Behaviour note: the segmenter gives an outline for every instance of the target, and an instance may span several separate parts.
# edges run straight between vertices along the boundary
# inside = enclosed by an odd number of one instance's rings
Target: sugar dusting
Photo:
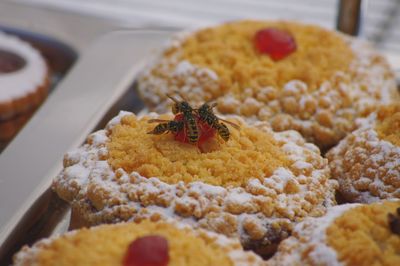
[[[255,126],[272,134],[285,147],[284,151],[292,162],[290,167],[276,169],[271,176],[267,176],[261,179],[250,179],[247,185],[239,188],[214,186],[200,182],[168,184],[160,181],[157,177],[146,178],[136,172],[128,173],[122,169],[113,170],[107,162],[107,143],[109,139],[110,130],[126,115],[134,115],[128,112],[121,112],[118,116],[110,121],[105,130],[101,130],[90,135],[86,144],[66,154],[64,162],[65,168],[55,180],[53,187],[61,197],[76,204],[89,205],[92,211],[85,214],[87,219],[96,224],[106,221],[117,221],[121,219],[133,219],[137,217],[151,217],[155,215],[167,218],[171,217],[196,226],[211,229],[229,236],[238,236],[245,241],[265,235],[265,230],[274,224],[284,225],[290,231],[290,222],[295,222],[311,213],[318,216],[325,213],[326,206],[334,205],[334,190],[337,185],[334,180],[330,180],[326,160],[320,156],[318,148],[310,144],[306,144],[298,133],[292,132],[273,133],[266,122],[255,122]]]
[[[26,96],[30,93],[34,92],[38,87],[44,84],[48,70],[45,62],[40,53],[33,48],[27,43],[13,36],[11,36],[0,31],[0,49],[12,52],[22,57],[26,61],[26,65],[20,70],[15,72],[4,74],[0,74],[0,102],[12,101],[12,99]]]
[[[360,205],[356,204],[345,204],[343,205],[335,206],[329,209],[326,215],[318,218],[307,218],[302,222],[295,226],[292,236],[282,242],[278,248],[278,252],[268,261],[268,265],[283,265],[314,265],[337,266],[341,266],[342,264],[338,259],[335,251],[326,244],[326,230],[331,225],[334,220],[348,210]]]
[[[163,222],[180,229],[187,229],[198,237],[210,239],[212,243],[214,243],[222,247],[226,250],[227,254],[231,261],[233,266],[258,266],[265,265],[265,262],[251,251],[244,251],[241,247],[239,241],[236,239],[226,237],[226,236],[200,229],[194,230],[189,226],[171,219],[163,220]],[[37,265],[37,259],[40,253],[52,244],[53,241],[59,238],[59,236],[53,236],[50,238],[41,240],[35,243],[32,247],[24,246],[14,257],[14,261],[13,265],[17,266],[30,265]],[[95,233],[103,228],[111,226],[124,226],[124,223],[113,225],[104,225],[90,228],[89,230]],[[80,232],[78,230],[68,232],[62,235],[67,237]],[[95,244],[101,244],[100,242]]]
[[[368,118],[357,121],[360,127],[345,138],[335,147],[327,153],[327,156],[333,176],[339,181],[341,193],[351,202],[370,203],[385,199],[400,198],[400,188],[399,184],[400,176],[400,147],[396,146],[390,142],[380,139],[375,129],[376,125],[376,114],[372,113]]]
[[[399,98],[393,73],[385,59],[366,42],[338,34],[349,46],[354,54],[354,59],[351,63],[346,73],[339,71],[317,88],[311,88],[304,82],[300,80],[292,80],[283,85],[282,89],[271,86],[259,89],[248,88],[241,92],[232,92],[220,85],[220,80],[216,73],[210,69],[195,65],[186,60],[180,61],[180,46],[191,33],[187,33],[173,40],[175,51],[165,56],[161,53],[143,71],[138,79],[138,88],[142,96],[152,108],[159,112],[165,112],[168,108],[168,100],[165,96],[166,93],[172,93],[177,90],[184,94],[194,104],[199,104],[208,100],[218,100],[217,112],[228,114],[232,113],[241,115],[251,120],[269,121],[275,130],[281,131],[291,129],[298,130],[308,140],[324,148],[332,146],[355,128],[354,120],[367,115],[375,109],[377,103],[391,102]],[[167,45],[165,49],[172,48]]]

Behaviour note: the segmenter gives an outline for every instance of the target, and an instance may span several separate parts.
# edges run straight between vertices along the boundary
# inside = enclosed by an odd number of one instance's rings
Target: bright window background
[[[265,19],[292,19],[321,25],[328,28],[335,28],[338,5],[339,0],[15,0],[18,2],[33,3],[52,8],[62,9],[117,20],[122,26],[145,27],[174,27],[183,28],[199,26],[219,22],[244,18]],[[363,0],[363,12],[361,36],[370,40],[376,44],[378,48],[390,52],[400,53],[400,0]]]

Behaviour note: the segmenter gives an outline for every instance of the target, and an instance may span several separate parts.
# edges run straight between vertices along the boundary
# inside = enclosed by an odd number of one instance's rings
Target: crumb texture
[[[180,48],[172,47],[164,53],[168,54],[175,53],[177,49],[183,49],[179,57],[179,61],[188,61],[195,65],[210,69],[219,76],[220,87],[242,93],[246,87],[258,90],[264,87],[271,86],[282,89],[287,82],[296,79],[304,82],[315,89],[324,81],[330,78],[336,71],[346,71],[354,57],[352,51],[342,38],[322,28],[315,26],[284,22],[244,21],[240,23],[228,23],[212,28],[207,28],[199,31],[185,39]],[[297,49],[288,59],[275,61],[267,55],[258,53],[254,45],[255,32],[265,28],[275,28],[291,33],[297,44]]]
[[[155,223],[145,220],[139,224],[131,223],[112,225],[105,225],[88,229],[83,229],[69,233],[53,239],[40,241],[31,248],[25,247],[15,256],[14,265],[38,265],[42,266],[51,265],[96,265],[113,265],[120,266],[127,251],[129,244],[136,239],[143,236],[154,235],[160,235],[167,239],[169,246],[169,265],[173,266],[184,265],[192,266],[209,265],[234,266],[246,262],[250,265],[262,265],[261,260],[250,252],[244,252],[241,248],[239,242],[200,230],[194,230],[187,227],[178,226],[167,223]],[[237,263],[233,260],[237,255],[241,255],[242,259]]]
[[[275,130],[282,131],[292,129],[299,131],[308,140],[323,148],[331,147],[355,128],[354,118],[366,116],[376,109],[376,103],[393,101],[399,98],[393,73],[385,59],[366,43],[319,27],[292,22],[278,21],[246,21],[233,22],[177,35],[162,52],[142,73],[138,79],[139,91],[150,107],[158,111],[166,111],[170,103],[165,94],[180,90],[194,105],[209,100],[218,100],[217,112],[228,114],[237,114],[247,118],[270,122]],[[294,36],[298,49],[283,60],[274,61],[264,54],[258,54],[254,46],[253,40],[255,32],[266,27],[276,27],[286,31]]]
[[[391,104],[393,105],[383,106],[378,110],[377,116],[378,122],[376,126],[376,130],[378,133],[379,138],[387,141],[400,148],[400,104]]]
[[[229,236],[238,236],[246,247],[275,245],[288,236],[294,223],[308,216],[320,216],[324,214],[327,207],[335,204],[334,193],[338,183],[331,179],[327,162],[320,154],[319,150],[315,145],[308,143],[296,131],[273,132],[267,123],[259,122],[248,124],[235,117],[227,118],[239,122],[242,128],[226,143],[220,143],[217,149],[201,155],[196,147],[172,141],[169,135],[156,136],[144,134],[151,125],[145,121],[150,118],[160,118],[155,112],[141,118],[129,113],[123,112],[109,123],[106,128],[90,135],[86,144],[66,154],[64,160],[64,169],[54,181],[53,188],[60,197],[72,203],[73,213],[86,225],[150,218],[155,220],[173,218]],[[260,169],[241,169],[241,160]],[[177,172],[182,170],[185,175]],[[237,161],[232,163],[228,159]]]
[[[374,265],[379,266],[400,265],[400,236],[391,232],[388,222],[388,213],[396,214],[396,209],[400,207],[400,202],[387,202],[361,206],[345,213],[334,221],[328,228],[326,232],[327,236],[327,244],[335,250],[339,261],[346,265],[354,265],[365,266]]]
[[[109,154],[109,163],[115,169],[122,168],[128,173],[134,171],[145,177],[157,177],[168,184],[172,184],[182,181],[186,183],[200,181],[208,184],[227,187],[228,186],[242,187],[251,179],[256,178],[260,180],[266,176],[270,176],[279,167],[287,167],[289,162],[279,144],[272,135],[259,129],[242,126],[240,131],[231,128],[231,137],[227,143],[217,143],[214,151],[203,153],[195,145],[183,144],[174,140],[172,134],[165,134],[159,137],[147,133],[156,125],[148,123],[148,119],[138,119],[134,116],[126,116],[121,120],[121,124],[113,128],[108,146]],[[164,119],[172,119],[172,116],[165,116]]]
[[[292,236],[282,242],[275,256],[267,262],[270,266],[291,265],[299,266],[302,265],[308,265],[312,266],[317,265],[332,266],[373,265],[380,266],[399,265],[400,261],[400,239],[399,235],[392,233],[389,227],[388,213],[396,214],[396,210],[400,205],[400,201],[385,201],[368,205],[352,204],[348,204],[336,206],[329,209],[326,215],[318,218],[307,218],[296,226]]]
[[[381,107],[376,114],[372,114],[369,118],[362,121],[360,128],[350,134],[331,150],[327,154],[333,178],[338,179],[340,186],[340,192],[346,201],[351,202],[355,202],[368,203],[384,199],[400,198],[400,148],[397,144],[399,137],[399,133],[398,129],[400,118],[399,105],[391,105]]]

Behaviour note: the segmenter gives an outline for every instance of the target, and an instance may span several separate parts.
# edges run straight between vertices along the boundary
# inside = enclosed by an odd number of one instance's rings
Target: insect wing
[[[222,119],[218,117],[219,120],[223,122],[228,124],[238,130],[240,130],[240,126],[230,121],[223,119]]]
[[[158,119],[150,119],[149,118],[148,123],[165,123],[170,122],[170,120]]]

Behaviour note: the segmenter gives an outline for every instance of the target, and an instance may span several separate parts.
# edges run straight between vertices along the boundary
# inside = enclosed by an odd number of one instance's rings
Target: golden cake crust
[[[130,243],[137,238],[150,235],[158,235],[166,238],[169,244],[169,266],[184,266],[219,265],[224,266],[255,265],[264,265],[263,261],[251,252],[243,251],[238,241],[202,230],[194,230],[186,226],[173,222],[152,222],[145,220],[138,223],[125,223],[113,225],[104,225],[70,232],[58,237],[42,240],[30,247],[25,246],[21,251],[14,256],[14,266],[34,265],[43,266],[56,264],[61,265],[123,265],[122,261]]]
[[[388,214],[397,215],[397,210],[400,206],[400,202],[381,202],[369,205],[363,205],[345,213],[339,217],[328,227],[326,232],[328,245],[332,247],[336,251],[338,259],[346,265],[357,265],[362,266],[377,265],[396,265],[400,264],[400,239],[399,235],[392,232],[390,228]]]
[[[376,130],[380,139],[387,141],[400,148],[400,104],[393,104],[386,106],[382,106],[378,109],[377,114],[377,122],[375,130]]]
[[[388,214],[397,215],[397,210],[400,206],[400,201],[385,201],[368,205],[350,204],[341,205],[331,208],[325,216],[317,218],[309,218],[298,224],[294,230],[293,235],[281,243],[276,254],[266,264],[275,266],[282,265],[353,265],[398,265],[400,262],[399,250],[400,244],[400,237],[390,230]]]
[[[108,162],[114,170],[121,168],[128,173],[135,171],[146,177],[156,177],[167,184],[174,184],[180,181],[188,182],[202,182],[212,185],[225,187],[232,186],[241,187],[246,185],[250,179],[257,178],[261,180],[265,176],[270,176],[277,168],[290,166],[290,161],[280,149],[278,142],[272,136],[257,128],[251,128],[240,124],[240,121],[231,121],[241,128],[240,130],[230,129],[230,140],[225,143],[217,137],[207,143],[208,149],[202,152],[198,147],[181,143],[176,141],[171,141],[172,136],[167,134],[161,135],[153,135],[146,133],[153,129],[155,125],[149,122],[148,118],[138,119],[134,116],[127,116],[121,119],[121,124],[115,126],[111,131],[110,140],[107,146],[108,152]],[[173,120],[173,115],[164,115],[159,117],[164,120]]]
[[[47,97],[50,86],[50,75],[49,72],[43,81],[44,82],[33,91],[21,97],[18,97],[4,101],[0,101],[0,121],[7,121],[21,114],[23,115],[30,112],[34,111]]]
[[[168,109],[168,101],[165,94],[178,90],[196,104],[212,99],[218,101],[217,110],[222,113],[239,114],[246,118],[271,122],[273,129],[281,131],[292,129],[297,130],[307,139],[324,149],[332,146],[355,128],[354,118],[366,116],[374,110],[376,103],[392,101],[399,98],[393,73],[385,59],[364,42],[314,26],[290,22],[238,21],[179,35],[173,39],[164,51],[143,72],[139,78],[138,87],[141,94],[151,108],[161,111]],[[257,30],[270,26],[281,28],[291,33],[297,41],[298,50],[281,61],[274,62],[266,55],[258,55],[253,48],[252,38]]]
[[[361,127],[350,134],[331,150],[327,154],[333,178],[338,179],[340,187],[339,191],[347,202],[354,202],[368,203],[383,199],[400,198],[400,147],[396,144],[400,134],[397,131],[400,120],[400,109],[399,105],[380,106],[377,113],[372,114],[369,118],[361,121]]]
[[[125,123],[126,127],[135,120],[140,120],[130,113],[122,113],[112,120],[106,128],[89,136],[85,145],[65,155],[64,169],[53,183],[53,187],[60,197],[72,203],[73,212],[78,219],[77,226],[141,219],[146,216],[155,219],[171,217],[230,236],[240,236],[242,242],[246,247],[275,245],[289,234],[293,222],[301,221],[304,217],[323,215],[327,206],[335,204],[334,193],[337,183],[329,178],[330,177],[326,159],[322,158],[317,147],[306,142],[297,132],[289,131],[275,134],[264,121],[255,123],[253,127],[272,137],[288,161],[287,166],[279,166],[269,175],[252,178],[238,186],[228,182],[225,186],[206,183],[208,178],[174,182],[169,179],[153,177],[147,178],[134,171],[126,171],[122,168],[114,169],[110,165],[108,147],[113,129]],[[231,141],[243,140],[247,131],[243,130]],[[150,136],[155,145],[164,138]],[[230,148],[227,142],[222,150]],[[197,164],[203,170],[207,165]],[[221,157],[221,167],[225,166]],[[154,113],[149,117],[158,117]]]

